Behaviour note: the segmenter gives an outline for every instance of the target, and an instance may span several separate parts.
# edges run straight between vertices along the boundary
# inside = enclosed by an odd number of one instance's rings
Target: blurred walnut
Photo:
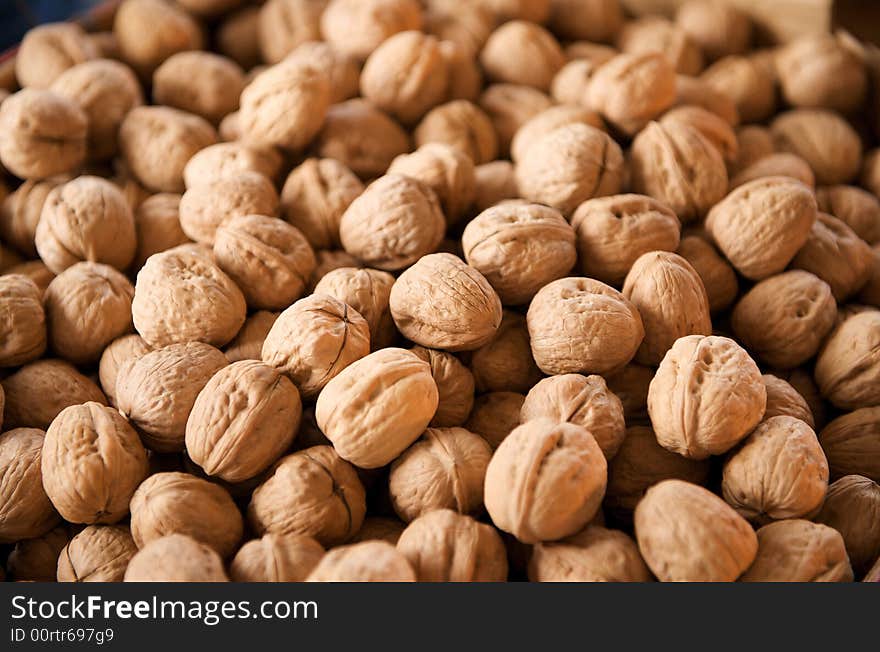
[[[874,244],[880,241],[880,200],[871,193],[854,186],[837,185],[817,188],[817,199],[820,210],[832,215],[845,223],[863,240],[869,244]]]
[[[489,78],[493,81],[527,85],[546,91],[549,87],[553,77],[566,61],[559,44],[550,32],[533,23],[520,20],[513,20],[498,27],[489,37],[480,55],[480,61]]]
[[[162,62],[175,53],[190,50],[201,50],[204,45],[204,36],[197,21],[180,7],[165,0],[125,0],[116,11],[113,28],[123,60],[130,65],[145,79],[149,79],[153,72]]]
[[[715,0],[691,0],[680,7],[676,15],[676,22],[703,51],[707,57],[714,60],[730,55],[742,54],[748,50],[753,36],[753,26],[749,16],[734,6]]]
[[[594,525],[589,525],[580,532],[561,541],[535,544],[529,564],[529,580],[540,582],[651,582],[651,574],[642,558],[635,541],[623,532]]]
[[[328,4],[328,0],[268,0],[260,9],[257,21],[257,40],[263,61],[270,64],[276,64],[303,43],[310,41],[317,41],[320,37],[320,24],[321,16]]]
[[[738,143],[736,134],[730,122],[706,108],[696,105],[683,104],[670,109],[660,120],[660,124],[668,124],[672,122],[682,123],[696,130],[718,150],[727,164],[735,162],[738,157]]]
[[[224,567],[223,561],[216,551],[192,538],[183,534],[173,533],[152,540],[134,555],[125,570],[124,581],[129,582],[224,582],[228,581]]]
[[[673,107],[689,106],[701,108],[715,115],[732,127],[736,127],[740,122],[740,116],[736,105],[731,97],[725,92],[712,86],[701,78],[682,75],[676,75],[676,99]]]
[[[617,46],[623,53],[635,55],[649,53],[656,53],[665,57],[677,73],[693,76],[699,75],[704,66],[704,58],[702,50],[697,43],[682,27],[667,19],[659,16],[647,16],[625,23],[617,39]]]
[[[520,422],[520,412],[525,399],[524,395],[518,393],[501,391],[484,394],[475,399],[473,408],[465,426],[470,431],[481,435],[490,445],[493,449],[497,449],[500,444]]]
[[[42,209],[48,195],[56,187],[70,179],[65,176],[56,176],[40,181],[25,181],[18,188],[3,199],[0,205],[0,234],[4,242],[29,257],[37,257],[37,252],[35,244],[35,236]]]
[[[880,481],[880,459],[878,455],[880,448],[880,407],[865,407],[843,415],[835,419],[825,426],[819,434],[819,442],[827,457],[833,478],[854,474],[868,477],[876,482]]]
[[[307,578],[307,582],[414,582],[416,578],[415,572],[404,555],[397,551],[393,545],[384,541],[366,541],[335,548],[325,555]]]
[[[495,160],[498,148],[498,140],[492,120],[483,110],[468,100],[457,99],[438,106],[429,111],[414,130],[415,143],[419,148],[431,143],[442,143],[458,149],[465,154],[476,164],[484,164]]]
[[[98,375],[101,387],[113,406],[118,408],[116,389],[116,381],[123,367],[132,364],[152,350],[140,336],[136,334],[121,335],[108,344],[101,354],[98,367]]]
[[[648,423],[647,398],[649,385],[654,375],[654,369],[633,363],[629,363],[618,372],[607,375],[606,379],[609,389],[620,399],[623,406],[626,423],[631,425]]]
[[[789,416],[801,420],[811,428],[815,428],[815,424],[811,409],[805,398],[790,384],[781,378],[770,374],[764,374],[763,378],[767,395],[767,403],[763,419],[764,421],[777,416]]]
[[[317,40],[311,40],[301,44],[286,57],[286,62],[299,63],[316,68],[328,76],[331,89],[331,104],[346,100],[358,95],[361,70],[358,64],[355,60],[336,50],[328,43]],[[316,0],[306,0],[314,3]],[[319,4],[324,0],[317,0]]]
[[[62,550],[72,536],[69,525],[61,525],[51,530],[41,537],[21,540],[15,546],[9,554],[6,567],[10,580],[26,581],[55,582],[57,573],[57,561]]]
[[[363,61],[387,39],[397,33],[409,30],[419,30],[422,25],[422,11],[418,0],[331,0],[321,17],[320,25],[322,37],[340,51],[359,60]]]
[[[470,365],[478,392],[527,392],[542,376],[532,356],[526,320],[522,315],[504,310],[501,323],[493,339],[472,353]]]
[[[730,189],[732,190],[751,181],[768,177],[786,177],[798,181],[811,188],[815,188],[815,176],[809,164],[799,156],[785,152],[772,153],[762,157],[741,170],[730,181]]]
[[[78,64],[97,58],[100,54],[97,48],[79,24],[71,22],[63,23],[46,23],[29,29],[25,34],[18,49],[17,55],[13,61],[16,78],[20,87],[47,88],[66,71]]]
[[[842,535],[850,561],[857,577],[864,573],[880,555],[880,533],[875,525],[880,514],[880,485],[868,478],[858,475],[847,475],[831,484],[823,506],[815,520],[835,529]]]
[[[569,40],[581,40],[593,42],[611,42],[625,20],[620,0],[551,0],[550,5],[549,27],[562,38]]]
[[[839,115],[831,111],[819,109],[797,109],[781,114],[772,122],[771,129],[777,149],[793,153],[804,159],[813,169],[817,183],[821,185],[831,185],[849,182],[857,176],[861,166],[862,146],[860,138],[853,128]]]
[[[245,69],[249,70],[261,62],[261,57],[259,31],[259,21],[260,8],[255,6],[245,6],[238,10],[228,13],[219,24],[215,35],[217,48],[219,52],[235,61]]]
[[[692,266],[699,276],[707,293],[710,311],[714,313],[727,309],[738,296],[739,286],[735,271],[730,265],[718,252],[712,244],[702,237],[695,235],[685,235],[681,240],[676,253],[683,258]]]
[[[721,59],[705,70],[700,78],[718,92],[727,94],[734,101],[736,108],[743,123],[763,122],[776,111],[776,90],[774,77],[753,59],[744,56],[732,55]]]
[[[497,138],[498,154],[504,157],[508,154],[513,137],[522,125],[532,118],[553,105],[551,98],[537,89],[522,85],[498,83],[490,85],[484,90],[479,99],[479,106],[488,116],[493,124]]]
[[[238,64],[225,57],[212,53],[197,51],[176,53],[162,63],[153,74],[152,94],[155,103],[178,108],[200,116],[216,125],[227,115],[238,109],[240,96],[245,86],[244,72]]]
[[[841,534],[830,527],[800,519],[791,519],[768,524],[757,531],[758,543],[757,557],[750,568],[740,579],[744,582],[847,582],[853,580],[853,573]]]
[[[241,547],[230,564],[230,578],[236,582],[303,582],[325,554],[324,548],[314,539],[307,536],[266,534],[262,538],[249,541]]]
[[[454,354],[417,346],[410,351],[430,365],[432,377],[436,383],[439,397],[437,409],[430,423],[433,427],[444,428],[462,425],[471,413],[474,401],[474,375]]]

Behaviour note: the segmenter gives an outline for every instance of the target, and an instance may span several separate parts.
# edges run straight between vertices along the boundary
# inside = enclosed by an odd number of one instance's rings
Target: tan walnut
[[[651,573],[644,561],[634,540],[622,531],[608,529],[595,525],[589,525],[580,532],[557,542],[538,543],[534,546],[528,568],[529,580],[540,582],[647,582],[652,580]]]
[[[63,549],[58,559],[57,578],[59,582],[119,582],[123,581],[128,564],[138,550],[128,527],[120,526],[93,525],[88,526],[72,538]]]
[[[214,549],[186,535],[175,533],[152,540],[134,555],[125,571],[124,582],[228,582],[222,558]]]
[[[757,530],[758,552],[755,561],[740,580],[744,582],[848,582],[853,580],[853,573],[841,533],[828,526],[799,519],[789,519],[768,524]]]
[[[45,432],[34,428],[16,428],[0,434],[0,542],[10,543],[42,536],[58,524],[60,519],[43,487],[41,466],[42,452]]]
[[[240,548],[231,562],[229,572],[232,581],[241,582],[303,582],[325,554],[324,548],[312,537],[300,535],[286,535],[266,534],[262,538],[249,541]]]

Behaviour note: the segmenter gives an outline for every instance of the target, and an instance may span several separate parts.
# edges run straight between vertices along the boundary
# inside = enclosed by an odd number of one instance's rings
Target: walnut
[[[495,17],[488,7],[480,3],[467,0],[425,0],[424,4],[424,21],[423,30],[443,41],[452,42],[467,56],[471,57],[481,49],[491,33],[494,26]]]
[[[353,268],[358,269],[363,268],[363,264],[356,258],[343,250],[316,250],[315,254],[317,265],[309,281],[308,290],[312,293],[318,282],[325,276],[336,269],[345,268]]]
[[[606,461],[594,437],[583,427],[570,423],[557,423],[543,419],[535,419],[515,428],[498,447],[489,464],[486,474],[484,498],[487,510],[496,526],[525,543],[556,540],[577,533],[596,515],[604,495],[607,477]]]
[[[134,214],[134,219],[137,238],[137,247],[132,267],[138,270],[143,267],[147,259],[155,253],[159,253],[183,244],[191,242],[181,227],[179,216],[179,208],[181,196],[173,193],[159,193],[149,197],[140,204]]]
[[[271,181],[261,174],[253,172],[243,172],[236,176],[222,177],[210,179],[189,188],[181,198],[179,208],[180,225],[186,235],[197,242],[213,244],[218,229],[234,218],[249,215],[274,216],[278,214],[279,197]]]
[[[696,130],[718,150],[727,164],[734,163],[738,157],[738,140],[732,125],[723,118],[709,110],[700,106],[684,104],[675,107],[668,111],[659,121],[662,126],[675,122],[686,125]]]
[[[701,75],[701,80],[720,93],[726,93],[734,102],[742,123],[762,122],[774,114],[776,107],[776,89],[773,75],[752,58],[736,55],[731,55],[721,59],[707,68]]]
[[[139,551],[127,526],[92,525],[85,528],[71,539],[62,550],[58,560],[57,578],[59,582],[121,582],[124,578],[127,566],[134,555]]]
[[[61,551],[72,536],[69,526],[63,525],[57,527],[40,537],[22,540],[18,542],[10,553],[7,562],[7,569],[10,579],[18,581],[32,581],[53,582],[56,578],[58,557]]]
[[[612,374],[607,375],[606,379],[609,389],[620,399],[623,406],[626,423],[631,424],[645,424],[649,423],[647,408],[647,398],[649,385],[654,375],[654,369],[634,363],[630,363],[620,370]]]
[[[236,554],[230,565],[230,578],[236,582],[303,582],[325,554],[324,548],[312,537],[297,535],[286,535],[266,534],[262,538],[252,540],[244,544]]]
[[[570,40],[582,40],[594,42],[610,42],[623,24],[624,16],[620,3],[616,0],[553,0],[550,4],[549,24],[552,30],[562,38]]]
[[[248,317],[238,334],[225,348],[224,352],[229,362],[235,362],[243,360],[260,360],[262,349],[265,339],[278,317],[280,313],[265,311],[257,311]]]
[[[634,540],[622,531],[608,529],[595,525],[589,525],[580,532],[557,542],[539,543],[534,546],[528,569],[529,581],[544,582],[651,582],[651,575]]]
[[[496,449],[500,444],[520,422],[520,412],[525,399],[524,395],[518,393],[501,391],[484,394],[475,399],[473,408],[469,417],[465,424],[465,428],[480,435],[487,440],[492,448]]]
[[[27,88],[12,95],[0,104],[0,162],[6,170],[23,179],[42,179],[76,170],[85,159],[88,119],[78,104],[64,96],[49,90]]]
[[[316,419],[321,430],[333,444],[340,456],[361,468],[378,468],[391,462],[422,434],[433,417],[438,405],[438,390],[430,372],[430,365],[411,352],[395,348],[386,348],[364,357],[350,365],[328,383],[318,397],[316,408]]]
[[[286,57],[287,61],[300,63],[312,66],[328,76],[331,88],[331,105],[358,96],[361,70],[357,62],[352,58],[336,50],[329,44],[323,41],[311,40],[301,44]],[[325,0],[317,0],[319,4]],[[315,0],[306,0],[311,2]]]
[[[880,555],[880,532],[875,525],[880,517],[880,485],[868,478],[857,475],[846,475],[831,484],[823,506],[815,520],[836,530],[842,535],[851,564],[856,576],[860,576]]]
[[[226,116],[239,108],[239,98],[245,86],[244,71],[237,63],[221,55],[198,51],[175,53],[164,61],[153,73],[152,95],[155,103],[174,107],[202,117],[216,125]]]
[[[162,62],[175,53],[188,50],[200,50],[204,44],[204,36],[197,21],[185,11],[176,5],[165,0],[125,0],[116,11],[113,28],[123,60],[130,65],[145,79],[149,79],[153,72]]]
[[[441,40],[439,45],[440,51],[448,70],[448,81],[445,96],[446,100],[466,100],[473,101],[478,99],[483,86],[483,73],[468,47],[448,40]]]
[[[520,20],[543,24],[548,19],[551,9],[551,0],[477,0],[478,3],[488,8],[493,14],[496,22],[500,23],[512,20]]]
[[[279,62],[305,42],[314,41],[320,39],[320,24],[321,16],[328,4],[327,0],[270,0],[260,8],[257,20],[257,37],[260,54],[266,63],[275,64]]]
[[[254,491],[247,512],[249,523],[258,534],[292,535],[297,534],[313,537],[324,546],[335,546],[347,541],[359,530],[366,511],[365,491],[353,467],[342,459],[328,446],[316,446],[282,458],[274,467],[270,476]]]
[[[861,140],[853,128],[839,115],[830,111],[818,109],[797,109],[779,115],[771,124],[771,129],[777,149],[795,154],[807,161],[813,170],[817,183],[821,185],[831,185],[849,182],[857,176],[861,167],[862,147]]]
[[[4,271],[2,275],[9,275],[16,274],[24,276],[35,283],[41,295],[55,276],[41,260],[32,260],[16,264]]]
[[[551,82],[550,93],[553,99],[564,107],[576,106],[588,107],[589,103],[589,88],[590,80],[598,64],[586,58],[575,58],[568,61],[556,74]]]
[[[71,23],[46,23],[28,30],[21,42],[14,63],[16,80],[21,87],[40,88],[47,88],[66,71],[78,64],[97,58],[100,54],[80,25]]]
[[[470,207],[475,194],[475,175],[473,162],[466,154],[451,146],[439,143],[429,143],[419,147],[414,153],[397,156],[389,167],[388,173],[412,178],[421,182],[435,192],[443,210],[447,223],[452,224],[458,222]]]
[[[488,77],[493,81],[527,85],[547,92],[554,75],[565,64],[565,57],[559,44],[551,33],[536,24],[520,20],[513,20],[498,27],[489,37],[480,55],[480,62]]]
[[[749,16],[736,7],[714,0],[691,0],[679,7],[676,16],[676,22],[703,51],[709,59],[715,60],[729,55],[742,54],[750,48],[753,32],[753,26]]]
[[[152,540],[134,555],[125,571],[124,582],[228,582],[222,559],[214,549],[183,534],[173,533]]]
[[[501,537],[493,527],[448,509],[436,509],[422,515],[412,521],[402,533],[397,543],[397,548],[407,559],[415,571],[417,580],[423,582],[489,582],[506,580],[508,568],[505,548]]]
[[[212,144],[199,151],[189,159],[184,169],[184,180],[187,188],[229,177],[238,177],[243,173],[251,172],[261,174],[271,181],[277,177],[282,165],[281,155],[273,148],[260,147],[239,141]]]
[[[880,425],[880,407],[864,407],[834,419],[822,429],[819,435],[819,442],[827,457],[832,477],[837,478],[842,476],[855,474],[868,477],[875,481],[880,481],[880,464],[876,453],[880,450],[880,436],[878,436],[878,425]]]
[[[870,244],[876,244],[880,239],[880,200],[871,193],[854,186],[837,185],[820,187],[816,193],[820,210],[832,215],[847,224],[855,233],[860,238]]]
[[[617,39],[617,47],[625,54],[637,55],[649,53],[656,53],[666,58],[677,73],[694,76],[699,74],[704,66],[704,57],[701,49],[685,30],[668,19],[657,16],[645,16],[625,24]]]
[[[479,106],[488,116],[493,124],[497,137],[498,154],[503,156],[508,154],[513,137],[520,127],[533,117],[552,106],[554,102],[546,94],[532,87],[522,85],[498,83],[488,86],[481,95],[479,99]]]
[[[677,340],[688,335],[710,335],[712,330],[707,293],[698,274],[683,257],[668,252],[652,252],[643,255],[635,262],[626,277],[623,287],[623,294],[638,310],[645,328],[645,336],[636,354],[636,361],[646,365],[657,365]]]
[[[621,293],[607,285],[591,279],[570,277],[551,282],[540,290],[530,304],[527,319],[533,357],[541,370],[546,374],[578,373],[606,374],[620,369],[632,359],[644,338],[644,328],[637,309]]]
[[[798,181],[811,188],[815,188],[815,176],[809,164],[799,156],[785,152],[766,155],[743,169],[731,179],[730,184],[731,190],[751,181],[763,178],[777,176],[790,178]]]
[[[305,397],[314,398],[330,381],[351,364],[367,355],[370,349],[369,326],[362,316],[349,305],[328,295],[313,294],[297,302],[282,312],[270,330],[263,344],[262,361],[290,377]]]
[[[13,192],[3,199],[0,205],[0,234],[5,242],[27,256],[34,257],[38,256],[35,244],[35,234],[40,219],[42,208],[49,193],[57,186],[69,180],[67,176],[58,176],[39,181],[26,181]]]
[[[98,369],[98,375],[101,387],[113,406],[118,408],[116,389],[116,382],[120,372],[126,365],[132,364],[152,350],[140,336],[136,334],[121,335],[108,344],[101,354]]]
[[[848,582],[853,580],[853,573],[843,539],[840,533],[830,527],[800,519],[792,519],[770,523],[757,530],[758,551],[755,561],[741,578],[742,582]]]
[[[639,548],[649,568],[662,581],[735,581],[754,561],[758,549],[757,537],[749,524],[718,497],[702,487],[679,480],[664,480],[648,490],[635,510],[635,530]],[[678,526],[671,530],[668,525],[672,521]]]
[[[675,107],[685,106],[702,108],[720,118],[732,127],[736,127],[740,122],[740,116],[736,105],[731,97],[726,93],[712,86],[701,78],[682,75],[676,75],[676,96]],[[746,129],[757,128],[763,128],[750,126]]]
[[[422,25],[422,11],[419,3],[415,0],[331,0],[321,18],[320,27],[323,38],[339,51],[363,61],[387,39],[397,33],[409,30],[419,30]]]
[[[391,544],[384,541],[365,541],[358,543],[338,547],[330,551],[325,555],[307,578],[307,582],[416,582],[415,572],[404,555]]]
[[[262,62],[261,48],[262,42],[259,36],[259,21],[260,8],[256,6],[245,6],[239,10],[231,12],[225,16],[218,26],[215,34],[217,50],[235,61],[247,71]]]
[[[473,352],[470,364],[477,390],[481,392],[511,391],[516,392],[527,392],[542,376],[532,356],[526,320],[522,315],[504,310],[501,323],[494,337],[489,342]]]
[[[389,309],[390,292],[395,280],[391,274],[379,270],[342,267],[329,272],[320,279],[314,289],[314,294],[324,294],[335,298],[351,307],[366,320],[370,333],[369,338],[371,349],[375,350],[392,345],[398,334]]]
[[[147,455],[134,429],[116,410],[94,402],[68,407],[61,411],[48,428],[43,446],[41,465],[44,487],[52,503],[64,519],[70,522],[92,524],[117,522],[128,513],[130,500],[137,486],[146,477],[148,470]]]
[[[341,241],[346,251],[371,266],[384,270],[395,271],[411,265],[421,257],[435,250],[443,237],[445,222],[437,196],[429,187],[414,179],[398,175],[386,175],[369,185],[366,190],[349,205],[342,217],[340,224]]]
[[[351,542],[354,543],[371,540],[382,540],[390,543],[395,546],[400,536],[407,526],[396,518],[390,517],[366,517],[362,526],[356,535],[352,538]]]
[[[45,433],[41,430],[33,428],[15,428],[0,434],[0,542],[10,543],[42,536],[59,523],[60,519],[42,485],[41,456]]]
[[[231,279],[206,256],[173,249],[151,256],[138,274],[132,306],[132,311],[135,328],[151,346],[158,347],[178,342],[201,341],[218,346],[224,345],[234,337],[245,320],[246,306],[244,296]]]
[[[0,276],[0,338],[0,367],[13,367],[28,363],[42,356],[47,347],[47,333],[46,316],[42,302],[42,292],[32,280],[20,274],[9,274]]]
[[[498,138],[492,121],[486,112],[468,100],[457,99],[431,109],[414,130],[415,145],[421,147],[430,143],[441,143],[456,148],[465,154],[477,165],[488,163],[494,160],[498,152]]]
[[[474,376],[468,368],[451,353],[415,346],[410,351],[430,365],[432,377],[437,385],[438,395],[438,407],[429,425],[439,428],[446,428],[462,425],[467,419],[473,407],[475,383]]]
[[[814,376],[823,396],[840,409],[856,409],[880,404],[880,385],[878,381],[880,366],[877,355],[880,344],[880,312],[872,310],[850,316],[833,330],[826,340],[816,361]]]
[[[876,196],[880,196],[880,148],[875,148],[866,154],[861,172],[860,179],[861,185],[868,189]]]
[[[728,262],[724,260],[712,244],[700,236],[694,235],[685,235],[681,240],[676,253],[683,258],[692,266],[699,276],[707,293],[710,311],[714,313],[727,309],[737,297],[739,289],[737,277],[735,272]]]
[[[869,279],[860,292],[858,298],[861,302],[876,307],[880,307],[880,243],[872,248],[872,262]]]
[[[808,238],[817,214],[817,204],[811,189],[796,181],[782,177],[768,177],[750,182],[736,189],[710,210],[705,225],[708,233],[725,256],[741,274],[752,280],[761,280],[784,270],[788,264]]]
[[[815,421],[810,407],[805,398],[788,382],[776,376],[769,374],[764,374],[763,379],[767,393],[767,403],[763,419],[764,421],[777,416],[789,416],[801,420],[811,428],[815,428]]]
[[[692,459],[703,459],[726,452],[747,436],[761,420],[766,406],[766,392],[759,368],[745,350],[727,337],[691,335],[677,340],[666,354],[649,388],[648,405],[651,422],[660,444],[666,448]]]
[[[568,216],[584,201],[600,196],[616,194],[621,189],[624,164],[622,152],[618,144],[605,133],[587,125],[576,123],[560,127],[541,138],[530,147],[525,160],[518,162],[516,168],[517,185],[522,196],[532,201],[549,205]]]

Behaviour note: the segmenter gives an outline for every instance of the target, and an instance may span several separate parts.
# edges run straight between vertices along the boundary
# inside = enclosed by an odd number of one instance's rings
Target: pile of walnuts
[[[7,579],[77,581],[838,581],[880,578],[880,148],[880,55],[846,34],[820,34],[780,46],[758,47],[758,30],[745,15],[717,0],[692,0],[671,17],[630,18],[611,0],[123,0],[110,32],[87,33],[75,24],[44,24],[25,35],[0,105],[0,556]]]

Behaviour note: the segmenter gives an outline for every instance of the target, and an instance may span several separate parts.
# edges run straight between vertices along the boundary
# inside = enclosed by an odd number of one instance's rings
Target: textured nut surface
[[[92,524],[117,522],[128,513],[130,500],[137,486],[147,475],[148,465],[146,452],[133,428],[116,410],[94,402],[66,407],[52,422],[47,431],[43,447],[41,463],[44,489],[57,510],[68,522]]]
[[[36,257],[37,253],[34,240],[37,226],[39,222],[43,205],[49,193],[58,185],[67,181],[69,177],[62,175],[39,181],[26,181],[4,199],[0,205],[0,235],[6,243],[27,256]]]
[[[645,424],[649,422],[647,410],[647,397],[649,384],[653,377],[656,370],[631,362],[618,372],[607,375],[606,380],[609,389],[620,399],[623,406],[626,422],[630,424]]]
[[[80,25],[72,23],[48,23],[34,27],[26,32],[18,50],[18,55],[14,61],[16,79],[22,87],[47,88],[64,72],[77,64],[96,58],[98,54],[97,48],[89,39]]]
[[[851,564],[857,576],[870,567],[880,554],[880,532],[873,526],[880,512],[880,485],[866,477],[855,475],[847,475],[831,484],[822,509],[815,520],[836,529],[843,537]]]
[[[494,126],[497,137],[499,154],[504,155],[508,153],[513,137],[520,127],[533,117],[552,106],[554,102],[546,94],[532,87],[514,84],[499,84],[489,85],[479,97],[479,106],[489,117]]]
[[[522,160],[527,157],[529,148],[547,134],[567,124],[580,123],[599,129],[603,128],[602,120],[597,113],[585,107],[571,104],[559,104],[539,113],[530,119],[518,129],[511,143],[511,158],[515,161]]]
[[[204,37],[196,20],[185,11],[176,5],[163,0],[125,0],[115,15],[113,28],[122,58],[138,72],[144,79],[148,79],[152,73],[163,61],[176,52],[202,49],[204,42]]]
[[[757,530],[758,552],[752,565],[740,579],[744,582],[843,582],[852,581],[853,573],[841,534],[831,527],[799,519],[791,519],[768,524]]]
[[[832,477],[838,478],[844,475],[860,475],[870,478],[876,482],[880,480],[880,464],[877,454],[880,449],[880,435],[878,429],[880,425],[880,407],[867,407],[858,409],[835,419],[825,426],[819,434],[819,442],[827,457]]]
[[[71,537],[68,526],[62,525],[50,531],[41,537],[19,541],[10,553],[6,566],[10,579],[21,581],[43,581],[48,582],[55,581],[58,556]]]
[[[180,225],[186,235],[196,241],[210,245],[214,242],[217,230],[234,218],[249,215],[275,216],[278,212],[279,204],[279,197],[271,181],[263,175],[255,172],[243,172],[237,175],[211,178],[187,189],[181,198],[179,209]]]
[[[620,3],[614,0],[554,0],[550,5],[549,24],[554,32],[567,39],[597,42],[608,42],[616,34],[623,22],[624,17]]]
[[[880,404],[880,386],[878,379],[880,372],[880,312],[869,310],[849,317],[833,330],[826,340],[817,359],[814,374],[821,393],[836,406],[843,409],[854,409]]]
[[[0,275],[0,343],[0,367],[12,367],[27,363],[40,357],[45,352],[47,341],[46,318],[42,302],[42,292],[31,279],[19,274]]]
[[[635,530],[639,548],[649,568],[660,581],[735,581],[754,561],[758,548],[757,537],[749,524],[721,499],[702,487],[679,480],[665,480],[652,487],[638,505],[635,512]]]
[[[151,541],[133,556],[125,571],[124,582],[224,582],[228,580],[221,557],[210,547],[186,535],[176,533],[160,537]]]
[[[487,468],[484,498],[487,510],[496,526],[526,543],[554,540],[572,535],[584,527],[596,514],[604,495],[607,478],[607,468],[604,456],[594,437],[583,427],[570,423],[559,423],[541,419],[528,422],[514,429],[498,447]]]
[[[272,181],[277,177],[282,165],[282,159],[277,150],[258,146],[240,141],[215,143],[204,148],[191,157],[184,168],[184,181],[188,189],[206,182],[225,177],[237,177],[246,172],[260,173]]]
[[[493,527],[448,509],[437,509],[418,517],[404,530],[397,542],[397,548],[408,560],[415,572],[417,580],[423,582],[486,582],[506,580],[508,568],[506,552],[502,539]]]
[[[589,524],[584,530],[561,541],[535,544],[529,563],[528,574],[530,581],[545,582],[651,582],[651,575],[634,540],[623,532]]]
[[[428,112],[414,131],[415,143],[420,147],[430,143],[442,143],[458,149],[468,156],[476,164],[485,164],[494,160],[498,152],[498,139],[492,121],[484,110],[467,100],[459,99],[441,105]]]
[[[132,364],[152,350],[138,334],[128,334],[117,338],[108,344],[101,355],[98,367],[98,376],[101,388],[110,401],[111,405],[118,408],[116,389],[116,382],[121,370],[127,365]]]
[[[764,421],[777,416],[789,416],[801,420],[811,428],[815,428],[815,421],[810,407],[805,398],[788,382],[776,376],[764,373],[763,378],[767,395],[767,402],[764,417]]]
[[[63,549],[58,559],[57,578],[59,582],[119,582],[123,581],[128,564],[138,549],[127,526],[113,526],[93,525],[88,526],[72,538]]]
[[[330,271],[320,279],[314,289],[314,294],[324,294],[335,298],[351,307],[366,320],[369,328],[371,349],[376,350],[393,344],[397,334],[389,308],[390,292],[395,280],[391,274],[379,270],[342,267]]]
[[[830,214],[846,223],[860,238],[870,244],[875,244],[880,238],[880,200],[871,193],[854,186],[838,185],[834,186],[825,186],[817,189],[817,199],[820,210]]]
[[[391,462],[422,434],[436,412],[439,400],[437,386],[430,373],[430,365],[411,352],[396,348],[386,348],[371,354],[351,364],[327,384],[318,397],[315,414],[319,428],[331,442],[340,456],[361,468],[377,468]]]
[[[712,244],[702,237],[695,235],[685,235],[681,239],[676,253],[683,258],[692,266],[699,276],[702,282],[708,298],[710,311],[714,313],[727,309],[735,300],[739,292],[739,284],[736,273],[730,264],[723,258]]]
[[[758,367],[745,350],[727,337],[691,335],[679,339],[666,354],[649,388],[648,406],[651,422],[660,444],[670,450],[693,459],[701,459],[726,452],[746,436],[761,421],[766,405],[766,390]]]
[[[137,247],[132,267],[139,270],[153,254],[162,252],[180,245],[190,242],[180,225],[179,208],[181,196],[173,193],[158,193],[147,198],[139,205],[134,213],[135,228],[137,237]]]
[[[181,109],[202,117],[215,125],[228,114],[238,109],[240,96],[245,85],[244,72],[238,64],[223,56],[201,51],[190,51],[173,54],[154,71],[152,79],[152,94],[155,103]]]
[[[186,473],[172,472],[161,472],[152,475],[141,483],[131,499],[131,533],[136,544],[142,549],[151,542],[171,534],[183,534],[211,547],[222,557],[227,558],[235,551],[242,537],[243,525],[241,514],[227,491],[218,485]]]
[[[692,77],[684,75],[676,75],[676,101],[675,106],[681,106],[700,107],[716,115],[734,128],[740,124],[740,114],[734,101],[727,93],[715,88],[699,77]]]
[[[467,419],[473,407],[475,386],[474,375],[460,360],[450,353],[417,346],[410,351],[430,365],[432,377],[437,385],[438,395],[438,407],[430,423],[434,427],[444,428],[462,425]]]
[[[521,20],[515,20],[505,23],[492,32],[480,54],[480,62],[488,77],[493,81],[528,85],[545,91],[549,89],[553,77],[565,62],[565,57],[559,44],[551,33],[536,24]]]
[[[331,88],[331,104],[344,101],[358,95],[361,70],[356,60],[339,51],[326,42],[318,40],[310,40],[301,44],[286,57],[288,61],[309,65],[323,72],[328,77]],[[325,0],[307,0],[307,2],[318,5],[322,4]]]
[[[810,164],[818,183],[822,185],[830,185],[848,182],[857,176],[861,165],[862,146],[859,136],[849,124],[839,115],[831,111],[816,109],[797,109],[780,115],[772,122],[771,129],[777,149],[798,155]]]
[[[751,181],[767,177],[779,176],[792,178],[811,188],[815,187],[815,176],[809,164],[799,156],[785,152],[771,153],[762,157],[741,170],[730,180],[730,188],[734,189]]]
[[[504,311],[501,323],[494,337],[489,342],[473,352],[471,356],[470,367],[474,377],[477,391],[482,392],[509,391],[518,392],[527,392],[542,376],[532,356],[526,320],[524,316],[510,311]]]
[[[461,219],[472,203],[475,193],[475,175],[473,162],[465,153],[449,145],[438,143],[427,143],[414,152],[396,157],[388,169],[388,173],[414,178],[432,189],[436,194],[448,223],[455,223]]]
[[[307,582],[416,582],[416,574],[406,557],[391,544],[384,541],[364,541],[359,543],[337,547],[326,554],[307,578]]]
[[[41,466],[42,450],[45,432],[34,428],[16,428],[0,434],[0,542],[10,543],[42,536],[58,524],[59,517],[43,488]]]
[[[324,546],[335,546],[347,541],[360,529],[366,510],[365,492],[354,468],[344,460],[329,446],[316,446],[282,458],[275,466],[271,474],[254,492],[247,510],[248,520],[253,529],[260,535],[267,533],[282,535],[300,534],[313,537]]]
[[[776,89],[774,76],[753,59],[745,56],[732,55],[719,60],[703,72],[700,79],[718,92],[726,94],[733,100],[743,123],[762,122],[771,116],[776,108]]]
[[[230,564],[229,572],[231,580],[237,582],[303,582],[325,554],[324,548],[314,539],[307,536],[266,534],[262,538],[249,541],[240,548]]]
[[[623,367],[633,358],[644,336],[644,329],[638,311],[621,293],[607,285],[591,279],[570,277],[546,284],[536,295],[529,306],[527,320],[533,356],[539,368],[547,374],[578,373],[610,373]]]

